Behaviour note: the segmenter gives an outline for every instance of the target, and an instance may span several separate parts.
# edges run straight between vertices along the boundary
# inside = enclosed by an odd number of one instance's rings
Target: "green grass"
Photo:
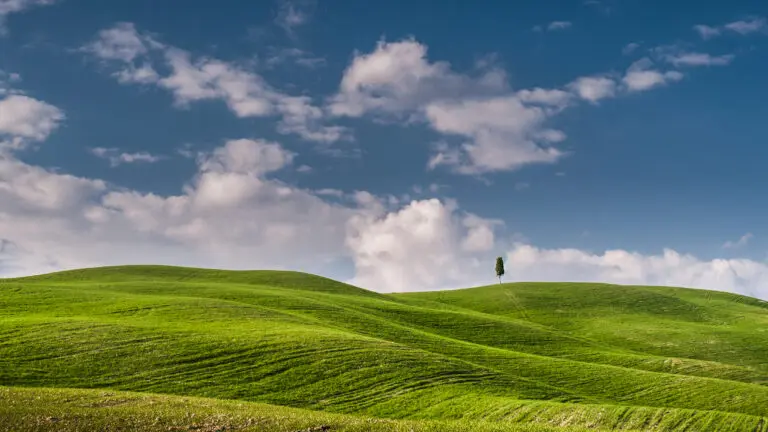
[[[295,423],[275,421],[256,430],[296,430],[325,422],[337,430],[568,430],[572,428],[670,431],[675,430],[768,431],[768,302],[721,292],[673,288],[551,283],[507,284],[453,291],[383,295],[313,275],[273,271],[238,272],[157,266],[128,266],[78,270],[26,278],[0,280],[0,386],[0,415],[14,420],[15,430],[88,430],[63,428],[64,420],[51,425],[40,419],[73,415],[94,424],[155,420],[153,412],[165,412],[158,424],[185,422],[187,403],[194,412],[231,416],[240,428],[248,415],[272,419],[293,418]],[[57,400],[96,400],[106,391],[134,402],[96,409]],[[155,395],[122,394],[117,391],[141,392]],[[98,389],[89,391],[59,390],[65,388]],[[27,398],[31,403],[7,403]]]

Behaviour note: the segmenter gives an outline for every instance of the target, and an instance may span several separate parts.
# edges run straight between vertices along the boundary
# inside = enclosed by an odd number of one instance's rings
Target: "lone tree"
[[[496,260],[495,268],[496,274],[499,279],[499,283],[501,284],[501,278],[505,273],[504,266],[504,262],[502,257],[497,257]]]

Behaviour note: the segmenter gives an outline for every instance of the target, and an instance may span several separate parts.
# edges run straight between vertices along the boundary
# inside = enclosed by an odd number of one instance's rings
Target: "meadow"
[[[228,271],[156,266],[127,266],[76,270],[0,282],[0,430],[83,431],[87,430],[430,431],[576,431],[580,430],[691,431],[768,431],[768,302],[727,293],[678,288],[566,283],[517,283],[448,291],[399,294],[380,294],[310,274],[275,271]]]

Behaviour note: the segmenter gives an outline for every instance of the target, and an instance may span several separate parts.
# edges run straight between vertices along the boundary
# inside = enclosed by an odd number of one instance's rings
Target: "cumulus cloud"
[[[541,249],[527,244],[516,244],[507,255],[508,279],[518,281],[538,280],[543,281],[567,281],[600,282],[635,285],[658,285],[708,289],[733,292],[768,300],[768,267],[766,263],[745,259],[716,259],[708,261],[667,249],[658,255],[645,255],[622,250],[608,250],[601,254],[597,254],[575,249]]]
[[[244,139],[231,141],[198,159],[198,173],[185,186],[182,194],[166,196],[120,188],[99,180],[75,177],[26,164],[6,154],[0,160],[0,201],[4,202],[0,216],[0,237],[16,245],[14,253],[6,253],[0,272],[4,275],[40,273],[57,269],[97,265],[150,263],[232,268],[283,268],[319,272],[327,271],[328,262],[344,256],[345,224],[352,214],[364,212],[355,205],[346,207],[327,203],[313,193],[270,178],[271,174],[292,164],[293,155],[276,143]]]
[[[398,120],[409,124],[421,123],[444,136],[434,147],[426,168],[433,169],[443,166],[458,174],[477,175],[492,172],[514,170],[529,164],[545,164],[557,162],[566,154],[554,145],[566,139],[566,133],[547,126],[550,119],[581,100],[594,104],[603,99],[616,97],[623,94],[648,90],[682,79],[682,73],[675,70],[660,70],[646,58],[632,64],[623,77],[615,74],[598,74],[580,77],[560,88],[511,89],[505,72],[486,61],[470,73],[457,73],[448,62],[429,60],[426,46],[412,39],[393,42],[379,41],[372,52],[356,54],[344,73],[337,93],[328,99],[328,111],[337,116],[360,117],[368,115],[380,120]],[[679,63],[692,64],[702,60],[688,56],[675,59]],[[728,59],[710,58],[713,65]]]
[[[342,277],[333,266],[340,260],[350,260],[354,266],[353,284],[380,291],[413,291],[486,285],[493,282],[492,259],[506,249],[508,281],[584,281],[682,286],[715,289],[768,298],[768,264],[744,259],[706,261],[667,249],[660,255],[646,255],[614,249],[600,254],[574,249],[541,249],[529,244],[510,244],[499,232],[504,223],[461,211],[455,201],[434,199],[414,200],[402,206],[395,198],[386,200],[362,191],[353,194],[352,204],[332,204],[320,198],[323,194],[337,197],[343,193],[333,190],[310,192],[270,178],[270,174],[290,166],[294,155],[273,142],[243,139],[230,141],[198,158],[198,172],[179,195],[157,195],[118,188],[100,180],[78,177],[29,165],[6,154],[0,156],[0,275],[4,277],[99,265],[151,263],[240,269],[285,268]]]
[[[447,62],[432,62],[427,59],[427,47],[412,39],[396,42],[379,42],[373,52],[365,54],[358,53],[344,73],[338,93],[329,100],[329,110],[336,115],[359,117],[366,114],[423,122],[439,133],[465,140],[460,146],[452,146],[444,142],[436,148],[428,164],[431,169],[443,165],[458,173],[469,174],[516,169],[529,163],[552,163],[564,155],[550,144],[554,141],[543,138],[554,134],[540,134],[547,119],[565,106],[571,98],[566,91],[555,89],[524,89],[515,93],[509,87],[504,72],[494,67],[487,67],[472,75],[455,73]]]
[[[627,70],[622,80],[625,87],[629,92],[637,92],[646,91],[656,87],[660,87],[669,83],[681,80],[684,76],[681,72],[672,70],[668,71],[662,71],[652,68],[653,63],[649,58],[644,58],[632,64]]]
[[[372,289],[382,291],[410,291],[417,284],[422,290],[437,289],[452,286],[460,286],[478,282],[471,280],[481,274],[485,263],[478,258],[492,253],[495,240],[493,230],[494,221],[489,221],[474,215],[457,213],[456,203],[444,203],[436,199],[411,202],[400,210],[372,216],[356,216],[350,221],[346,245],[351,249],[355,266],[355,276],[351,282]]]
[[[264,80],[262,76],[242,65],[207,57],[194,58],[190,52],[159,42],[155,37],[139,32],[133,23],[118,23],[112,27],[100,31],[95,40],[80,49],[116,67],[113,74],[119,82],[127,84],[153,84],[172,93],[176,107],[185,108],[196,102],[211,100],[221,100],[239,118],[277,116],[282,119],[277,123],[277,131],[282,134],[296,134],[306,140],[324,143],[331,143],[352,138],[349,129],[339,126],[327,126],[323,124],[326,116],[323,110],[313,104],[311,98],[304,96],[291,96],[276,89]],[[163,67],[170,71],[166,74],[157,73],[156,56],[161,58]]]
[[[131,153],[125,152],[120,152],[119,149],[113,148],[97,147],[90,149],[91,153],[100,158],[107,159],[112,167],[115,167],[123,164],[142,163],[155,163],[160,161],[164,158],[158,155],[154,155],[144,151]]]
[[[5,143],[13,142],[15,147],[19,147],[31,141],[42,141],[54,130],[65,117],[61,110],[52,105],[24,95],[12,94],[0,100],[0,143],[4,137],[13,139]],[[0,144],[0,148],[4,147]]]
[[[569,84],[570,89],[581,98],[590,102],[595,103],[601,99],[614,97],[616,93],[616,84],[613,79],[605,76],[591,76],[589,77],[582,77]]]

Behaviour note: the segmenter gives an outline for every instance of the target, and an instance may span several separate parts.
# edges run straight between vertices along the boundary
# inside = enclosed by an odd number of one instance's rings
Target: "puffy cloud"
[[[158,48],[162,45],[149,37],[138,33],[134,24],[129,22],[119,22],[111,28],[104,29],[99,32],[97,39],[81,48],[81,51],[90,53],[99,58],[105,60],[118,60],[129,63],[146,54],[154,47]]]
[[[432,167],[443,164],[451,165],[459,173],[478,173],[511,169],[533,163],[553,163],[564,154],[555,148],[543,146],[544,139],[536,136],[547,116],[547,111],[539,107],[525,106],[516,96],[478,101],[454,102],[435,102],[426,107],[425,113],[431,125],[435,130],[445,134],[454,134],[471,138],[471,142],[464,143],[460,149],[448,148],[437,152],[429,162]]]
[[[91,153],[98,157],[109,161],[111,166],[114,167],[124,164],[139,163],[155,163],[161,161],[164,157],[156,155],[153,155],[145,151],[132,153],[122,152],[115,148],[98,147],[90,149]]]
[[[503,72],[496,69],[485,70],[479,77],[471,77],[454,73],[447,62],[428,62],[427,57],[427,47],[413,40],[405,40],[397,42],[388,42],[380,41],[373,52],[366,54],[358,53],[345,71],[340,84],[339,93],[330,99],[329,109],[333,114],[357,117],[369,112],[391,114],[396,114],[419,109],[429,102],[446,98],[456,98],[485,95],[489,96],[508,89]]]
[[[581,77],[572,82],[569,86],[570,89],[581,98],[590,102],[595,103],[601,99],[614,97],[616,93],[616,84],[614,80],[608,77],[602,76],[591,76],[589,77]]]
[[[279,116],[278,132],[284,134],[297,134],[306,140],[327,143],[350,139],[351,135],[346,128],[339,126],[326,126],[322,124],[326,116],[323,110],[312,104],[312,100],[305,96],[291,96],[279,91],[267,83],[262,76],[240,65],[212,58],[203,57],[195,59],[189,52],[160,42],[148,35],[140,33],[132,23],[119,23],[111,28],[102,30],[93,41],[80,49],[85,52],[117,66],[114,76],[120,83],[154,84],[173,93],[176,106],[182,108],[187,107],[192,103],[207,100],[223,100],[231,112],[241,118]],[[157,72],[153,62],[157,56],[151,53],[157,53],[164,61],[169,73],[162,75]]]
[[[681,79],[683,75],[677,71],[661,71],[653,68],[648,58],[632,64],[623,78],[604,74],[580,77],[560,89],[531,88],[514,91],[509,86],[505,72],[483,61],[473,73],[456,73],[447,62],[428,60],[426,46],[412,39],[394,42],[379,41],[372,52],[356,54],[344,73],[337,93],[328,100],[328,111],[337,116],[361,117],[367,114],[383,120],[400,120],[410,123],[423,123],[446,138],[435,144],[427,164],[428,170],[443,166],[457,173],[470,175],[513,170],[529,164],[555,163],[565,154],[553,145],[566,139],[565,133],[546,126],[551,118],[581,100],[593,103],[627,93],[647,90]],[[681,58],[679,62],[693,63],[697,59]],[[714,64],[724,60],[712,58]]]
[[[57,269],[96,265],[150,263],[232,268],[286,268],[318,272],[328,271],[329,262],[346,256],[344,244],[345,226],[352,214],[366,212],[356,206],[346,207],[325,202],[315,194],[267,177],[272,173],[289,165],[294,155],[275,143],[251,140],[234,140],[199,158],[197,175],[185,186],[182,194],[165,196],[117,188],[99,180],[75,177],[28,165],[7,155],[0,160],[0,237],[16,245],[13,253],[7,252],[0,270],[3,275],[36,273]]]
[[[59,124],[65,117],[62,111],[54,106],[27,96],[18,94],[12,94],[0,100],[0,138],[13,136],[16,143],[21,143],[25,140],[32,140],[37,141],[44,140]]]
[[[199,172],[180,195],[163,196],[115,188],[102,181],[68,175],[25,164],[5,154],[0,161],[0,276],[24,275],[85,266],[149,263],[241,269],[286,268],[340,277],[333,263],[348,259],[354,264],[353,284],[380,291],[412,291],[476,286],[493,283],[492,262],[500,251],[507,250],[507,281],[583,281],[680,286],[715,289],[768,298],[768,264],[745,259],[718,259],[707,261],[666,249],[661,255],[646,255],[615,249],[599,254],[573,249],[541,249],[528,244],[509,244],[497,234],[501,222],[462,212],[455,202],[428,198],[399,207],[396,200],[384,200],[365,192],[356,192],[351,205],[331,205],[318,195],[344,195],[336,191],[309,192],[266,176],[289,165],[293,156],[274,143],[237,139],[199,158]]]
[[[508,280],[523,281],[567,281],[600,282],[635,285],[657,285],[699,288],[733,292],[768,300],[768,267],[765,263],[744,259],[714,259],[709,261],[701,260],[691,255],[681,254],[673,250],[665,249],[661,255],[644,255],[623,250],[608,250],[601,254],[597,254],[575,249],[541,249],[525,244],[517,244],[507,255]]]
[[[651,68],[653,64],[649,58],[644,58],[632,64],[628,69],[622,80],[625,87],[629,92],[635,92],[646,91],[656,87],[662,86],[672,82],[682,80],[683,74],[678,71],[661,71]]]
[[[380,291],[407,291],[417,289],[426,290],[462,286],[477,282],[477,275],[482,273],[483,263],[477,257],[488,253],[494,246],[493,222],[471,215],[457,214],[455,203],[444,203],[436,199],[414,201],[401,209],[378,216],[356,216],[350,222],[347,243],[352,252],[355,265],[355,276],[351,282],[357,285]]]
[[[560,131],[542,133],[546,128],[544,122],[571,101],[571,94],[562,90],[537,88],[511,92],[504,73],[494,68],[484,68],[476,76],[455,73],[447,62],[430,62],[427,58],[427,47],[413,40],[396,42],[379,42],[373,52],[357,55],[346,70],[340,84],[339,92],[329,101],[329,108],[334,114],[357,117],[367,113],[383,116],[405,116],[412,121],[421,121],[443,135],[461,137],[468,140],[458,147],[443,143],[437,146],[428,164],[431,169],[444,164],[457,173],[469,174],[516,169],[529,163],[551,163],[561,157],[562,153],[549,145],[565,137]],[[547,139],[558,135],[556,140]]]

